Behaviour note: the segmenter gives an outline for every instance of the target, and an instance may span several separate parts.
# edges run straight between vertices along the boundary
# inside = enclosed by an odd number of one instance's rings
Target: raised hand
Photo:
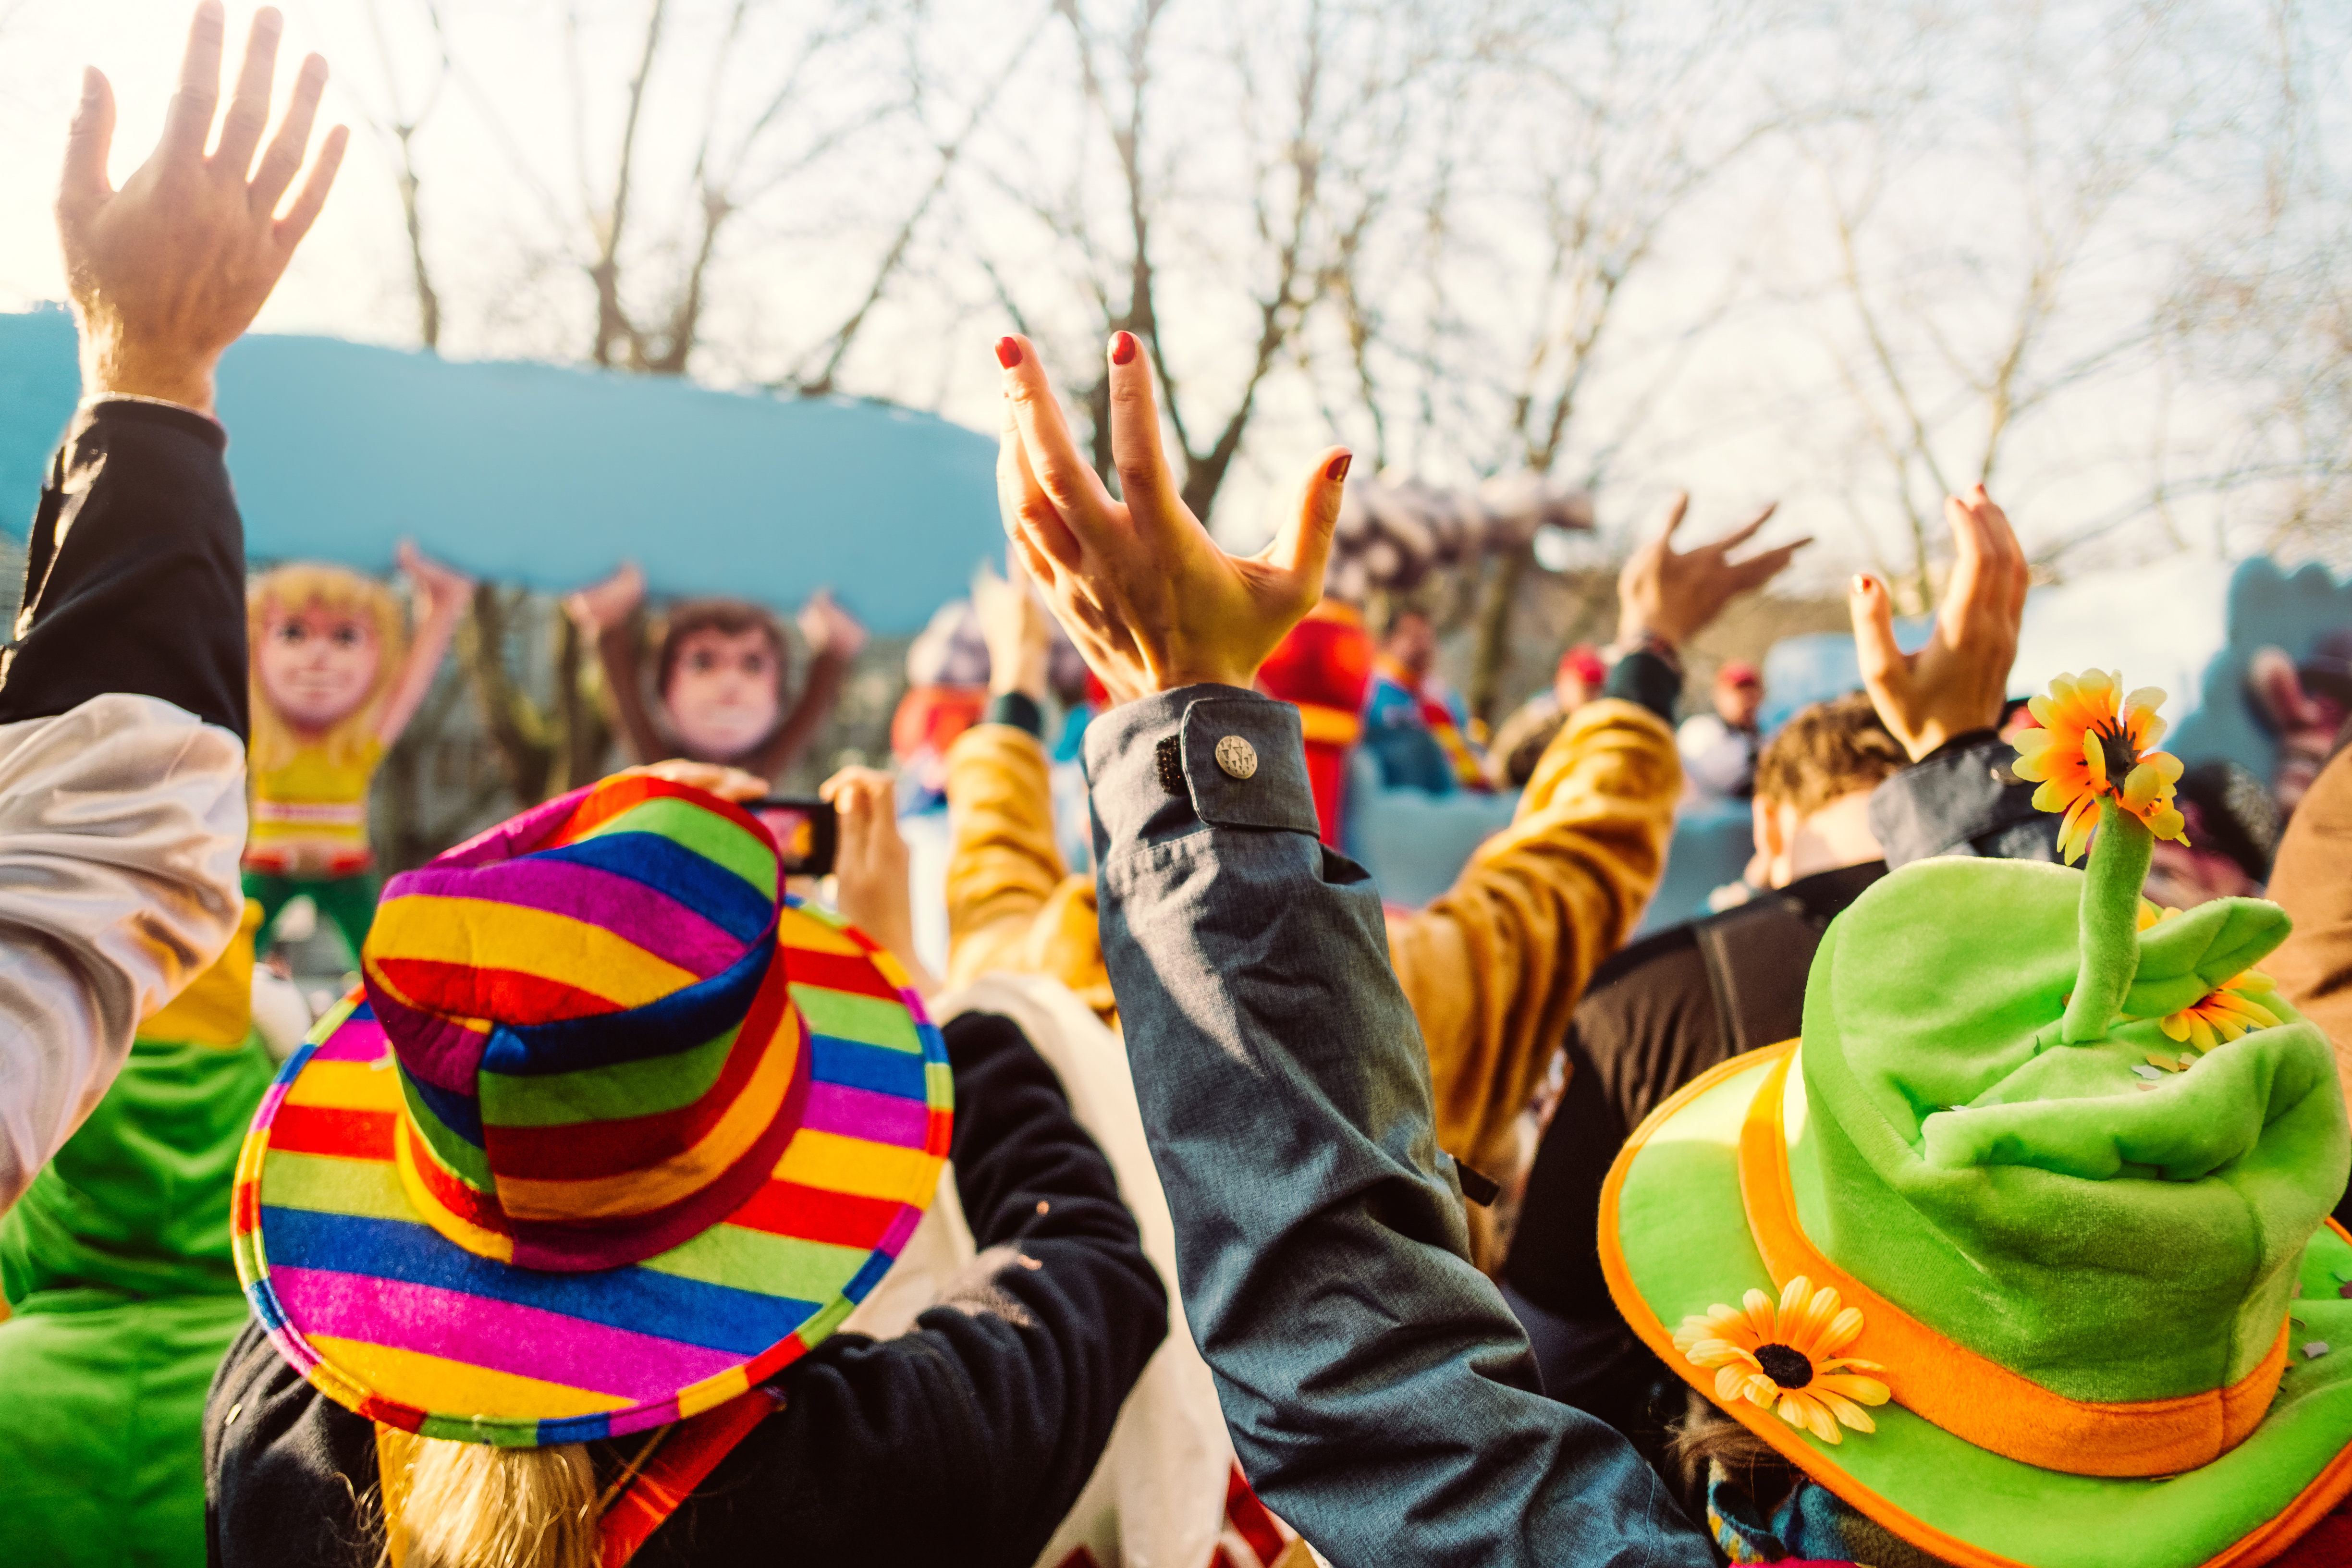
[[[1115,703],[1199,682],[1249,687],[1265,658],[1318,600],[1349,458],[1344,447],[1326,450],[1305,479],[1294,513],[1272,542],[1255,555],[1236,558],[1218,546],[1183,502],[1163,454],[1151,366],[1138,339],[1121,331],[1108,345],[1112,447],[1125,500],[1115,500],[1080,454],[1032,344],[1019,336],[999,341],[1006,414],[998,468],[1000,507],[1015,552]]]
[[[2028,564],[2009,521],[1979,482],[1963,497],[1948,498],[1944,507],[1957,543],[1955,565],[1928,643],[1916,654],[1902,654],[1894,637],[1891,598],[1885,585],[1868,575],[1854,576],[1848,594],[1861,671],[1877,713],[1916,763],[1954,737],[1997,724],[2016,650],[2029,577]]]
[[[974,608],[990,658],[990,689],[992,695],[1024,694],[1041,705],[1047,697],[1052,630],[1047,613],[1039,601],[1016,550],[1008,550],[1006,576],[999,578],[983,568],[971,585]]]
[[[929,996],[939,985],[921,963],[914,946],[908,851],[897,825],[894,780],[887,772],[855,766],[839,770],[820,787],[820,796],[833,805],[836,812],[835,902],[840,914],[888,951],[908,972],[918,991]]]
[[[411,541],[402,540],[395,548],[398,567],[413,584],[426,616],[443,608],[452,612],[461,607],[475,587],[472,577],[421,553]]]
[[[331,129],[285,216],[276,211],[301,168],[329,69],[315,53],[304,60],[278,132],[255,163],[267,121],[282,18],[272,7],[257,10],[215,153],[205,154],[219,100],[225,20],[220,0],[205,0],[195,11],[180,79],[157,149],[117,192],[106,174],[117,109],[109,82],[96,68],[88,70],[69,135],[57,211],[69,287],[81,325],[85,394],[117,393],[161,398],[212,413],[214,368],[220,355],[252,322],[326,200],[349,138],[345,126]]]
[[[1679,647],[1710,623],[1734,595],[1763,585],[1786,567],[1797,551],[1811,542],[1810,536],[1735,563],[1729,553],[1752,537],[1774,513],[1778,502],[1767,504],[1753,520],[1717,541],[1684,552],[1675,552],[1671,542],[1688,510],[1689,494],[1682,491],[1673,499],[1664,528],[1657,537],[1635,552],[1621,573],[1619,642],[1628,646],[1651,637]]]
[[[807,601],[797,618],[800,628],[814,655],[821,656],[830,653],[845,659],[854,658],[866,642],[866,629],[832,597],[828,590],[821,589]]]
[[[593,639],[626,621],[644,603],[646,584],[642,571],[634,562],[623,563],[610,577],[587,588],[570,594],[563,601],[566,611],[583,633]]]

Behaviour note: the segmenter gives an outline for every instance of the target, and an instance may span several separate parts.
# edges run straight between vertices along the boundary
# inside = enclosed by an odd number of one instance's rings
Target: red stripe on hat
[[[625,1011],[620,1001],[539,974],[447,962],[371,954],[368,962],[404,997],[462,997],[467,1007],[481,1016],[520,1024],[571,1019]]]
[[[549,1126],[484,1126],[485,1148],[493,1172],[501,1179],[584,1180],[606,1178],[651,1168],[692,1148],[730,1109],[759,1066],[767,1048],[797,1048],[797,1027],[789,1042],[777,1036],[790,1000],[784,963],[772,962],[718,1079],[700,1099],[677,1110],[642,1117]]]
[[[677,798],[730,821],[762,843],[772,842],[764,826],[740,807],[698,788],[646,775],[618,776],[591,789],[563,823],[534,849],[556,848],[570,845],[591,834],[597,827],[645,802],[659,798]]]
[[[861,954],[844,954],[792,947],[787,953],[793,983],[876,997],[896,1003],[904,1000],[898,991],[888,984],[870,960]]]
[[[388,1161],[394,1158],[396,1113],[304,1105],[289,1101],[280,1105],[268,1129],[269,1148],[273,1151]]]
[[[1270,1512],[1254,1494],[1237,1463],[1230,1468],[1226,1510],[1228,1521],[1263,1563],[1272,1564],[1284,1549],[1284,1539]]]
[[[785,1235],[822,1243],[869,1250],[877,1246],[906,1205],[895,1200],[874,1199],[772,1178],[745,1205],[728,1217],[727,1224],[772,1234]]]

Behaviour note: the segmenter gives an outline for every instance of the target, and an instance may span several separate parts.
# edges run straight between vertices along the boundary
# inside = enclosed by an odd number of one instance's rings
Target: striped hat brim
[[[669,1250],[625,1268],[578,1273],[533,1271],[453,1244],[416,1208],[396,1164],[402,1093],[386,1036],[357,991],[326,1018],[284,1068],[257,1111],[239,1161],[232,1215],[234,1261],[252,1308],[288,1362],[337,1403],[373,1420],[423,1435],[525,1447],[585,1441],[673,1422],[728,1401],[779,1371],[830,1334],[886,1273],[934,1194],[951,1131],[952,1084],[943,1042],[899,965],[862,934],[824,912],[787,900],[777,935],[811,1068],[804,1117],[763,1186],[724,1220]]]

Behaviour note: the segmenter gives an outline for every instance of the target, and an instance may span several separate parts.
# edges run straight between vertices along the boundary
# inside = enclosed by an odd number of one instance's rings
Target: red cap
[[[1718,685],[1733,687],[1762,686],[1760,674],[1755,666],[1745,661],[1734,660],[1726,663],[1717,670],[1717,680]]]

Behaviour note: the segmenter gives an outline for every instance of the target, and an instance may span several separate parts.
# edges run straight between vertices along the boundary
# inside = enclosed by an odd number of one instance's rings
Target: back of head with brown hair
[[[1803,818],[1853,792],[1869,789],[1908,764],[1907,756],[1879,718],[1866,693],[1857,691],[1801,710],[1773,738],[1759,756],[1755,780],[1755,795],[1769,804],[1789,804]]]
[[[666,616],[656,660],[655,690],[666,693],[685,638],[692,633],[710,629],[731,637],[755,631],[764,634],[771,645],[776,661],[780,692],[790,675],[790,645],[777,618],[766,609],[750,602],[726,598],[705,598],[683,601],[673,607]]]

